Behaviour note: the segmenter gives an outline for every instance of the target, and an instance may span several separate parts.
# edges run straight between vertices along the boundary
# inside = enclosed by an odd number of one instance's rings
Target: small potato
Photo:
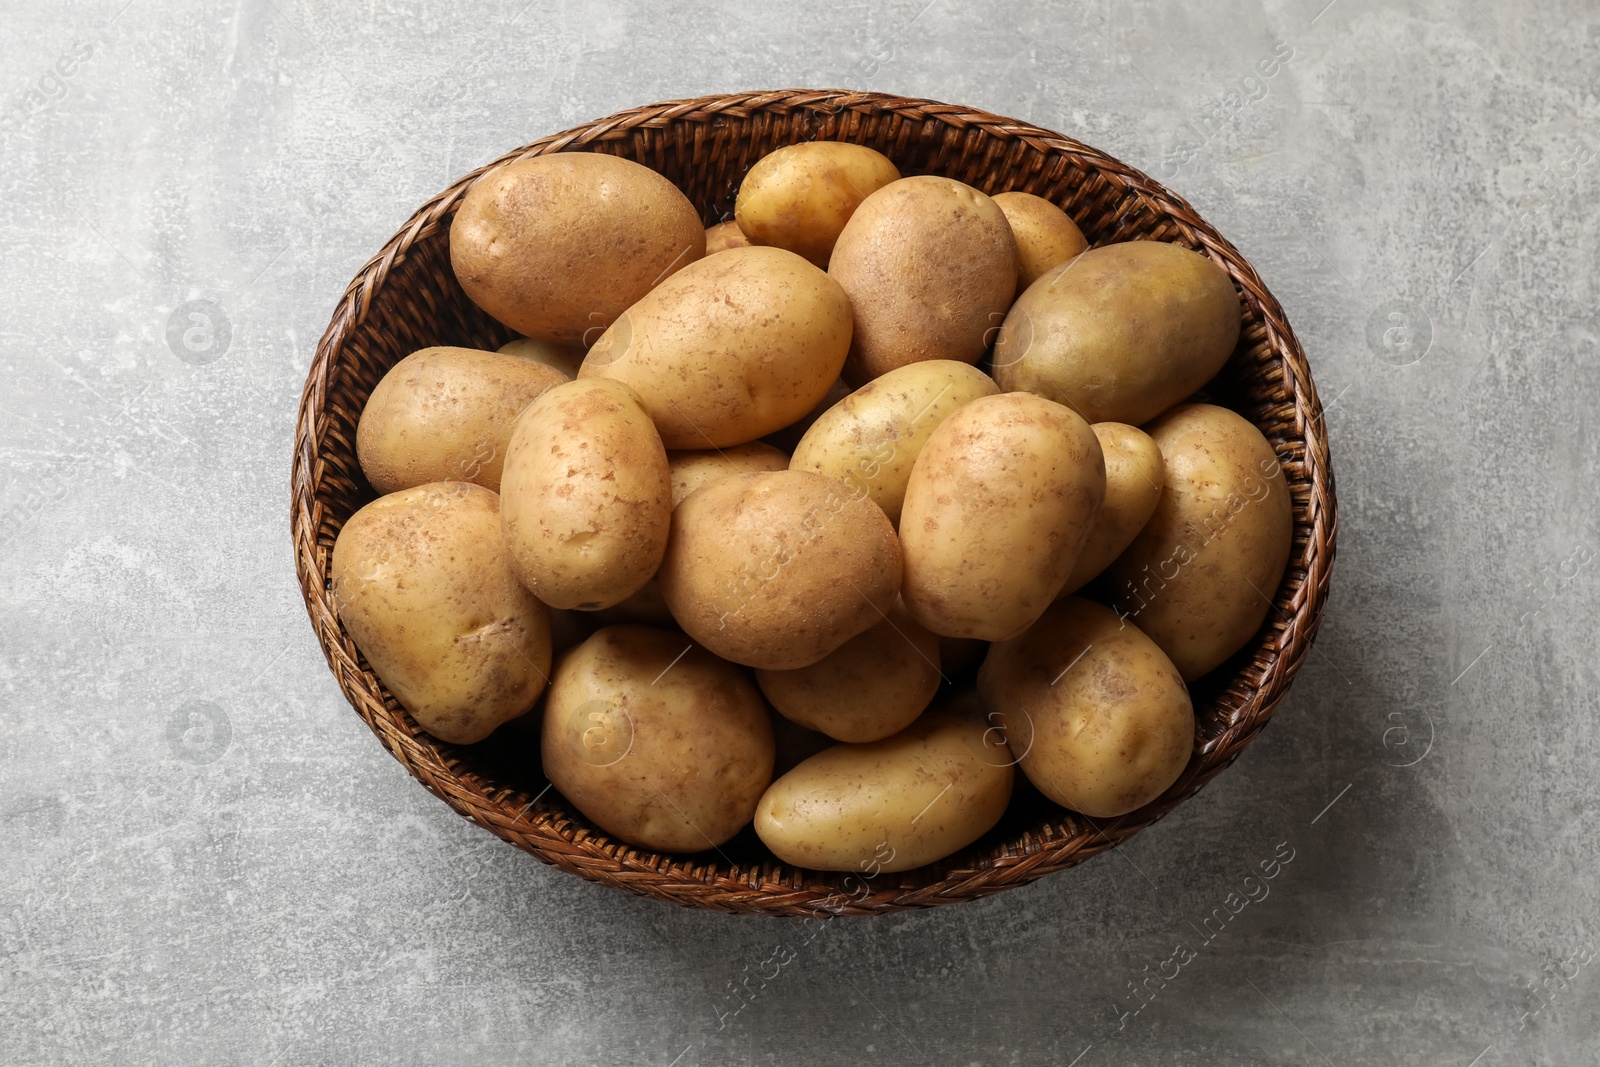
[[[905,728],[921,714],[938,691],[941,681],[938,639],[905,614],[898,605],[881,622],[852,638],[813,666],[790,670],[757,670],[756,679],[763,693],[780,714],[799,724],[843,742],[859,743],[878,740]]]
[[[543,767],[548,780],[590,820],[603,830],[637,847],[668,852],[696,852],[723,844],[751,820],[757,802],[773,776],[774,740],[767,709],[744,672],[714,657],[679,633],[637,626],[604,627],[560,660],[546,704],[542,742]]]
[[[331,563],[332,588],[342,624],[379,678],[422,728],[445,742],[467,744],[482,740],[501,724],[529,712],[546,686],[552,651],[549,610],[515,580],[499,535],[499,498],[491,491],[463,481],[422,485],[378,498],[357,511],[343,526],[335,542]]]
[[[1100,444],[1106,467],[1106,491],[1103,505],[1061,595],[1071,594],[1100,574],[1123,552],[1148,522],[1161,496],[1164,474],[1161,453],[1149,436],[1137,428],[1119,423],[1096,423],[1092,428]]]
[[[684,268],[639,300],[592,346],[579,373],[580,379],[610,378],[634,387],[670,449],[722,448],[751,441],[802,418],[838,379],[853,328],[849,298],[833,279],[797,255],[774,247],[732,248]]]
[[[905,730],[885,739],[861,745],[840,744],[808,759],[775,781],[761,798],[753,820],[758,836],[780,860],[800,867],[871,874],[908,870],[941,860],[977,840],[998,822],[1010,800],[1014,771],[1003,749],[994,752],[987,726],[981,719],[948,706],[929,711]]]
[[[846,223],[866,197],[901,177],[893,162],[869,147],[841,142],[813,141],[782,147],[758,160],[742,181],[735,205],[737,223],[752,244],[781,247],[805,257],[820,268],[827,269],[833,248]]]
[[[913,617],[940,636],[996,641],[1014,637],[1034,622],[1055,598],[1067,578],[1096,519],[1105,494],[1105,467],[1098,442],[1088,423],[1067,407],[1024,393],[1009,393],[975,399],[945,419],[922,449],[908,484],[899,528],[905,567],[902,595]]]
[[[1102,605],[1076,597],[1058,602],[1022,636],[993,645],[978,676],[979,692],[1027,778],[1052,801],[1087,815],[1104,818],[1127,814],[1160,796],[1181,774],[1193,749],[1195,723],[1191,699],[1176,668],[1151,639]]]
[[[577,346],[562,346],[531,338],[516,338],[502,346],[499,351],[533,360],[559,371],[567,381],[575,379],[584,354],[582,348]]]
[[[684,499],[673,514],[671,539],[658,576],[671,614],[689,635],[720,657],[751,667],[780,670],[808,667],[881,620],[892,607],[901,583],[900,549],[886,516],[866,499],[849,495],[839,483],[814,473],[787,470],[744,475],[712,482]]]
[[[855,330],[845,377],[861,385],[895,368],[923,360],[946,359],[972,364],[982,358],[1016,293],[1017,247],[1004,213],[986,194],[955,180],[934,176],[916,176],[895,181],[870,195],[850,218],[834,249],[828,270],[849,296],[855,312]]]
[[[1164,486],[1152,519],[1109,570],[1113,606],[1153,639],[1171,659],[1187,682],[1214,670],[1255,636],[1269,611],[1288,562],[1293,538],[1292,504],[1284,475],[1271,445],[1254,425],[1232,411],[1212,405],[1188,404],[1174,409],[1146,429],[1163,456]]]
[[[668,179],[643,165],[613,156],[591,152],[559,152],[496,167],[476,181],[461,201],[450,228],[450,258],[457,279],[473,304],[525,336],[562,345],[589,344],[661,280],[705,255],[705,232],[695,207]]]
[[[948,360],[928,360],[897,368],[857,389],[818,418],[797,445],[789,464],[792,469],[813,471],[843,481],[881,507],[892,522],[898,523],[907,485],[917,457],[936,428],[951,413],[972,400],[997,393],[999,388],[985,373],[967,364]]]
[[[706,256],[731,248],[748,246],[752,243],[739,227],[736,221],[728,221],[706,228]]]
[[[672,502],[674,509],[685,497],[702,486],[731,475],[788,469],[789,457],[778,449],[762,442],[751,442],[719,450],[681,451],[668,453]]]
[[[548,391],[518,419],[508,449],[502,484],[501,526],[514,571],[526,587],[551,607],[593,609],[611,607],[638,592],[655,573],[665,550],[672,511],[667,456],[649,418],[632,390],[618,381],[582,380],[561,384]]]
[[[422,349],[400,360],[377,384],[362,411],[357,430],[357,453],[363,470],[375,490],[382,495],[436,481],[468,481],[498,492],[507,445],[518,414],[544,391],[564,380],[559,373],[537,362],[516,356],[464,348],[436,347]]]
[[[1006,216],[1018,247],[1018,294],[1023,291],[1048,270],[1075,257],[1087,249],[1088,242],[1076,224],[1063,210],[1044,198],[1024,192],[1013,191],[996,194],[993,199]]]
[[[1233,351],[1241,330],[1241,304],[1230,277],[1207,257],[1176,245],[1149,240],[1096,247],[1046,272],[1015,300],[995,339],[993,373],[1002,390],[1031,392],[1071,406],[1092,423],[1112,421],[1141,426],[1194,393],[1219,371]]]

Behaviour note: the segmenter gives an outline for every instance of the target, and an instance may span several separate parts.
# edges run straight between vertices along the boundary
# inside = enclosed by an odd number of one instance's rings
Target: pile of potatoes
[[[373,389],[355,435],[360,465],[379,496],[346,522],[332,552],[332,589],[349,637],[418,726],[446,742],[477,743],[501,726],[537,732],[547,779],[598,828],[636,847],[684,854],[715,848],[749,826],[780,860],[819,870],[899,871],[938,861],[983,836],[1008,809],[1017,768],[1049,801],[1094,817],[1117,817],[1153,801],[1180,778],[1196,744],[1189,683],[1222,665],[1258,632],[1286,566],[1293,537],[1289,494],[1272,447],[1249,421],[1222,407],[1186,401],[1219,371],[1238,343],[1242,307],[1229,277],[1207,257],[1170,243],[1132,242],[1090,248],[1073,220],[1053,203],[1021,191],[990,196],[949,177],[903,176],[888,158],[864,146],[816,141],[777,149],[748,170],[731,220],[706,229],[693,204],[659,173],[608,154],[559,153],[490,171],[465,194],[450,228],[450,262],[467,297],[521,336],[497,352],[436,346],[402,358]]]

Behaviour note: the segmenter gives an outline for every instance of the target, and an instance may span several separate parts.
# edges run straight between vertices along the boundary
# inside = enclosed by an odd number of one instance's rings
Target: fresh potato
[[[422,349],[400,360],[378,383],[362,411],[357,427],[357,452],[362,469],[375,490],[382,495],[436,481],[468,481],[498,492],[507,444],[518,413],[547,389],[564,380],[559,373],[537,362],[516,356],[463,348],[437,347]]]
[[[422,728],[445,742],[469,744],[486,738],[497,726],[530,711],[545,687],[552,657],[549,609],[516,581],[500,538],[498,496],[486,488],[460,481],[425,484],[379,498],[357,511],[341,528],[332,553],[330,581],[342,624],[377,676]]]
[[[1195,392],[1217,373],[1232,353],[1241,330],[1241,306],[1230,277],[1206,257],[1176,245],[1148,240],[1100,246],[1046,272],[1016,300],[995,339],[993,373],[1002,390],[1031,392],[1070,405],[1092,423],[1112,421],[1141,426]]]
[[[618,381],[581,379],[551,388],[518,419],[509,444],[502,484],[501,526],[514,571],[526,587],[551,607],[593,609],[611,607],[638,592],[655,573],[665,550],[672,511],[667,456],[651,422],[633,391]]]
[[[1009,802],[1014,774],[1010,761],[989,753],[984,721],[950,707],[931,710],[902,732],[870,744],[839,744],[799,764],[772,784],[757,805],[754,822],[757,835],[778,858],[792,865],[820,870],[855,871],[871,875],[913,869],[944,858],[977,840],[998,822]]]
[[[968,364],[947,360],[929,360],[896,368],[856,390],[818,418],[798,443],[788,465],[793,469],[813,471],[842,481],[865,494],[883,509],[892,522],[898,523],[907,485],[917,457],[937,426],[951,413],[972,400],[999,392],[992,378]]]
[[[702,486],[731,475],[788,469],[789,457],[778,449],[762,442],[751,442],[718,450],[672,452],[668,454],[672,502],[674,509],[685,497]]]
[[[748,823],[772,776],[775,744],[766,706],[745,673],[705,652],[679,633],[638,626],[606,627],[564,656],[557,666],[546,706],[542,743],[543,767],[548,780],[590,820],[608,833],[637,847],[668,852],[696,852],[722,844]]]
[[[906,727],[920,715],[938,691],[941,681],[938,639],[915,622],[897,604],[882,621],[854,637],[812,666],[788,670],[757,670],[757,683],[773,707],[788,719],[840,741],[856,743],[879,740]]]
[[[984,354],[1016,291],[1017,247],[1004,213],[988,196],[960,182],[938,176],[916,176],[895,181],[867,197],[840,233],[828,270],[848,294],[855,311],[855,330],[845,377],[860,385],[903,365],[936,358],[975,364]]]
[[[1104,502],[1061,595],[1071,594],[1100,574],[1128,547],[1153,514],[1162,491],[1164,472],[1161,453],[1149,436],[1137,428],[1119,423],[1096,423],[1092,428],[1101,447],[1106,469],[1106,489]]]
[[[668,179],[639,163],[595,152],[559,152],[496,167],[473,184],[461,202],[450,228],[450,257],[456,277],[469,298],[491,316],[528,337],[563,345],[591,344],[619,315],[672,273],[702,258],[705,252],[705,232],[695,207]]]
[[[836,281],[797,255],[774,247],[732,248],[684,268],[651,291],[604,333],[589,351],[578,377],[616,379],[635,388],[669,449],[723,448],[757,439],[801,418],[823,397],[840,373],[853,329],[850,302]]]
[[[684,499],[673,514],[671,539],[658,576],[667,604],[681,628],[718,656],[752,667],[779,670],[809,667],[882,619],[894,603],[901,581],[900,550],[888,518],[865,498],[849,495],[839,483],[814,473],[787,470],[752,474],[712,482]]]
[[[1098,442],[1088,423],[1070,409],[1028,393],[1014,393],[978,398],[946,418],[923,447],[908,483],[900,525],[905,572],[902,593],[912,616],[937,635],[994,641],[1014,637],[1033,623],[1053,601],[1072,570],[1105,496],[1105,467]]]
[[[1087,249],[1088,242],[1076,224],[1063,210],[1044,198],[1024,192],[1012,191],[997,194],[992,198],[1006,215],[1018,248],[1018,293],[1024,290],[1048,270],[1075,257]]]
[[[565,380],[575,379],[584,354],[582,347],[557,345],[549,342],[523,337],[508,342],[500,348],[499,352],[520,356],[540,363],[559,371]]]
[[[1216,668],[1251,640],[1265,619],[1287,565],[1293,537],[1292,501],[1274,450],[1256,427],[1232,411],[1211,405],[1191,404],[1176,408],[1146,429],[1163,457],[1165,475],[1162,493],[1150,522],[1109,570],[1114,605],[1162,648],[1186,680],[1194,680]]]
[[[781,247],[805,257],[820,268],[827,269],[834,245],[851,216],[867,196],[901,177],[891,160],[869,147],[841,142],[813,141],[782,147],[758,160],[742,181],[734,208],[738,226],[753,244]]]
[[[748,246],[752,243],[739,227],[736,221],[728,221],[706,228],[706,256],[731,248]]]
[[[1104,606],[1078,597],[1057,602],[1022,636],[993,645],[979,673],[978,690],[1027,778],[1052,801],[1087,815],[1104,818],[1126,814],[1156,799],[1181,775],[1193,749],[1195,722],[1190,696],[1175,666],[1151,639]]]

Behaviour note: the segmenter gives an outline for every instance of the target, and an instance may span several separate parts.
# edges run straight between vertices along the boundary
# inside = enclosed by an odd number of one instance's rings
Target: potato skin
[[[1160,796],[1181,774],[1193,750],[1195,723],[1191,698],[1176,668],[1149,637],[1104,606],[1078,597],[1057,602],[1024,635],[992,646],[978,676],[979,693],[1027,778],[1052,801],[1092,817],[1113,817],[1131,812]]]
[[[812,141],[782,147],[759,159],[742,180],[734,208],[739,227],[751,243],[785,248],[802,256],[819,267],[827,270],[832,250],[845,225],[866,197],[901,177],[891,160],[869,147],[842,142]]]
[[[1100,444],[1106,467],[1106,492],[1103,505],[1060,596],[1075,592],[1105,570],[1131,543],[1151,517],[1160,498],[1164,481],[1164,467],[1160,451],[1148,435],[1138,428],[1119,423],[1096,423],[1092,428]]]
[[[939,641],[897,606],[882,621],[849,640],[820,661],[808,667],[791,670],[757,670],[757,683],[773,707],[789,720],[843,742],[862,743],[882,739],[910,725],[932,701],[942,682]]]
[[[901,582],[900,550],[892,527],[879,508],[830,479],[813,473],[785,470],[720,479],[686,497],[674,512],[671,539],[659,573],[662,590],[674,618],[690,636],[720,657],[752,667],[779,670],[810,666],[883,618],[893,605]]]
[[[1044,612],[1065,582],[1100,509],[1105,493],[1105,467],[1098,442],[1088,423],[1070,409],[1024,392],[979,398],[954,412],[932,433],[911,474],[899,527],[905,566],[902,594],[913,617],[939,636],[995,641],[1017,636]]]
[[[993,380],[975,367],[951,360],[929,360],[897,368],[857,389],[820,416],[804,434],[788,463],[792,469],[813,471],[845,482],[880,506],[893,523],[899,523],[906,487],[916,460],[934,430],[951,413],[972,400],[999,392]]]
[[[1163,456],[1165,475],[1161,497],[1148,524],[1108,571],[1114,608],[1156,641],[1188,682],[1209,673],[1252,639],[1267,615],[1288,562],[1293,538],[1293,513],[1287,484],[1272,447],[1254,425],[1232,411],[1212,405],[1188,404],[1174,409],[1146,429]]]
[[[644,296],[593,344],[579,373],[579,379],[608,378],[632,385],[655,422],[666,446],[673,449],[722,448],[754,440],[804,417],[837,379],[849,346],[852,324],[849,298],[835,281],[799,256],[779,248],[751,247],[730,249],[686,267]]]
[[[667,456],[649,418],[631,388],[610,380],[580,380],[553,387],[523,413],[513,430],[502,479],[501,526],[513,570],[526,587],[551,607],[593,609],[611,607],[638,592],[656,571],[665,549],[672,514]]]
[[[1017,294],[1022,292],[1048,270],[1077,256],[1087,249],[1088,242],[1074,221],[1063,210],[1044,198],[1021,191],[997,193],[993,199],[1007,217],[1018,249],[1018,273]]]
[[[574,380],[584,355],[582,347],[558,345],[536,339],[523,337],[515,339],[501,346],[497,351],[530,359],[543,364],[559,372],[564,380]]]
[[[773,774],[774,742],[767,709],[746,675],[672,631],[629,625],[603,628],[564,656],[558,664],[547,701],[542,740],[543,769],[550,782],[600,829],[638,847],[669,852],[697,852],[724,843],[748,823]]]
[[[718,450],[678,451],[668,453],[673,508],[695,490],[716,480],[734,475],[788,469],[789,457],[779,449],[759,441]]]
[[[450,258],[457,278],[471,301],[494,318],[528,337],[564,345],[589,344],[625,310],[666,277],[705,255],[705,231],[693,205],[669,180],[645,166],[613,156],[587,152],[560,152],[506,164],[481,177],[465,195],[450,226]]]
[[[1228,275],[1204,256],[1176,245],[1148,240],[1095,247],[1045,273],[1016,300],[995,339],[994,375],[1002,389],[1028,391],[1070,405],[1091,422],[1120,422],[1141,426],[1191,395],[1218,372],[1235,349],[1242,321],[1240,300]]]
[[[771,785],[757,806],[753,825],[762,841],[780,859],[801,868],[869,873],[906,871],[943,859],[978,839],[998,822],[1010,799],[1014,773],[1008,758],[987,753],[984,721],[951,708],[935,708],[896,735],[868,744],[835,746],[799,764]]]
[[[331,558],[331,582],[341,621],[373,670],[422,728],[444,741],[465,744],[483,740],[498,726],[529,711],[545,688],[552,658],[549,609],[515,580],[499,537],[499,498],[489,489],[459,481],[426,484],[378,498],[357,511],[340,530]]]
[[[836,243],[828,270],[848,294],[855,311],[855,332],[845,373],[848,380],[860,385],[903,365],[924,360],[947,359],[972,364],[981,359],[1015,294],[1017,263],[1016,244],[1004,214],[990,197],[962,183],[944,177],[918,176],[898,180],[870,195],[854,213]]]
[[[736,221],[726,221],[706,228],[706,256],[732,248],[749,246],[751,242],[739,227]]]

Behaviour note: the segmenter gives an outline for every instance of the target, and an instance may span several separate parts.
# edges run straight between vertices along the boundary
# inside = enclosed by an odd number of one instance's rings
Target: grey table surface
[[[0,1062],[290,1064],[1284,1064],[1573,1065],[1600,1062],[1597,706],[1600,251],[1600,14],[1580,0],[1526,6],[1507,0],[1006,4],[813,2],[800,5],[470,4],[78,0],[6,4],[0,80],[0,354],[0,636]],[[1126,848],[1030,886],[960,907],[832,924],[800,946],[792,923],[698,913],[604,889],[547,868],[461,820],[407,777],[348,708],[324,664],[298,596],[286,526],[290,442],[297,397],[316,341],[345,282],[415,207],[454,177],[522,142],[634,104],[717,91],[784,86],[860,87],[970,104],[1068,132],[1168,182],[1245,251],[1283,302],[1308,351],[1326,404],[1342,506],[1339,561],[1321,637],[1273,724],[1227,774]],[[1242,880],[1273,856],[1288,856],[1262,897]],[[1218,907],[1240,910],[1208,941],[1197,928]]]

